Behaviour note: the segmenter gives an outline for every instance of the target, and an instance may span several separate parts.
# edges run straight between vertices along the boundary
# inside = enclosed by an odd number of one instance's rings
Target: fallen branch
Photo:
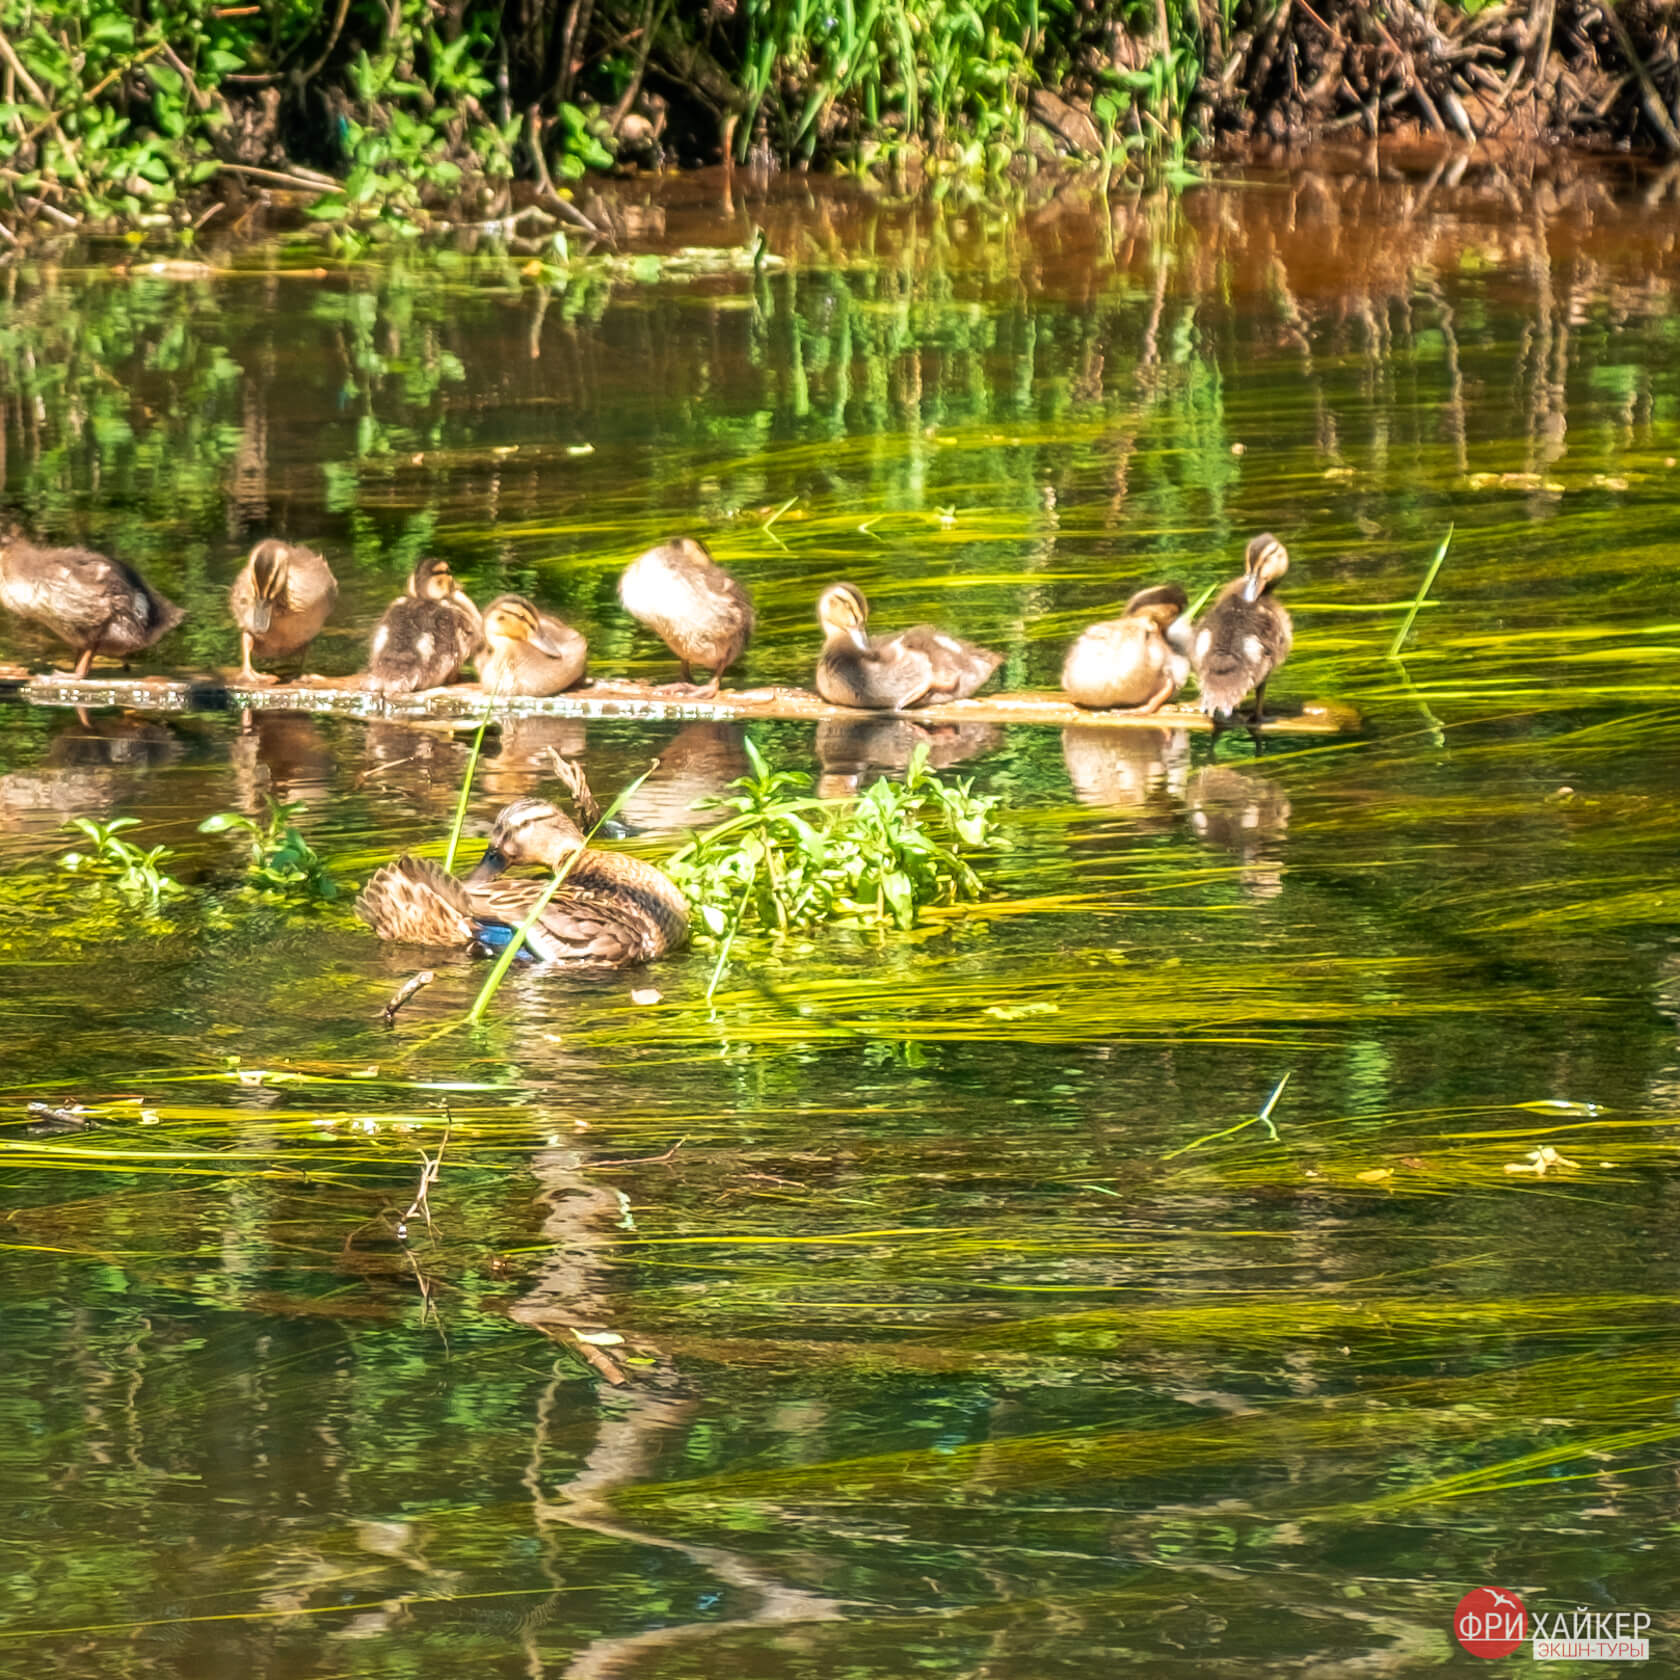
[[[280,171],[223,161],[217,165],[220,172],[246,176],[261,181],[291,189],[318,193],[339,190],[341,183],[332,177],[294,168],[290,171]]]
[[[424,1217],[428,1232],[433,1229],[429,1209],[429,1188],[436,1182],[446,1146],[449,1139],[449,1128],[447,1124],[435,1157],[429,1157],[421,1150],[422,1172],[415,1197],[406,1211],[399,1219],[396,1229],[397,1240],[406,1242],[408,1234],[407,1223],[418,1212]]]
[[[643,1164],[658,1164],[670,1161],[687,1140],[686,1135],[661,1154],[652,1157],[628,1158],[613,1160],[592,1161],[587,1164],[592,1169],[598,1169]]]
[[[398,1011],[421,990],[435,981],[435,971],[423,970],[409,978],[392,998],[383,1006],[383,1018],[387,1027],[393,1026]]]

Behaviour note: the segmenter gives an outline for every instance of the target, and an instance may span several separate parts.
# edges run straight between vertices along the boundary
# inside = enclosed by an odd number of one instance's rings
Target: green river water
[[[610,982],[513,975],[481,1029],[456,1028],[483,968],[459,958],[387,1028],[379,1011],[418,957],[378,945],[347,909],[243,898],[237,845],[195,831],[208,813],[302,799],[301,826],[342,881],[447,833],[469,738],[390,722],[0,711],[0,1675],[178,1677],[1099,1677],[1117,1672],[1369,1676],[1474,1668],[1450,1635],[1459,1596],[1492,1583],[1539,1609],[1650,1612],[1653,1674],[1678,1667],[1680,886],[1680,223],[1666,178],[1592,174],[1519,185],[1484,169],[1246,177],[1144,198],[1074,186],[991,205],[691,178],[613,198],[623,254],[546,266],[541,252],[228,246],[207,278],[126,272],[120,246],[0,269],[0,436],[7,504],[45,534],[126,554],[192,615],[140,668],[206,667],[238,656],[224,593],[253,537],[276,530],[321,546],[343,586],[312,666],[345,673],[416,556],[444,553],[477,600],[519,587],[587,631],[596,673],[675,674],[616,607],[617,571],[652,540],[692,530],[753,590],[761,617],[738,682],[808,682],[822,585],[858,582],[886,627],[928,617],[1006,652],[1008,685],[1052,685],[1068,638],[1147,581],[1219,582],[1260,529],[1287,542],[1297,650],[1273,692],[1356,705],[1364,730],[1324,741],[1030,729],[926,732],[934,759],[1005,800],[986,899],[901,934],[744,945],[709,1010],[710,946]],[[545,722],[492,736],[467,823],[474,836],[562,750],[609,791],[667,753],[627,813],[656,859],[746,760],[737,727]],[[132,815],[190,891],[155,916],[55,869],[67,817]],[[765,752],[843,792],[864,764],[898,768],[921,732],[901,724],[858,737],[754,725]],[[1397,662],[1388,645],[1449,522],[1453,544]],[[429,1214],[394,1230],[448,1128]],[[48,645],[4,622],[0,658],[40,663]],[[28,1102],[88,1105],[94,1125],[44,1126]],[[573,1331],[604,1333],[616,1385],[580,1355]]]

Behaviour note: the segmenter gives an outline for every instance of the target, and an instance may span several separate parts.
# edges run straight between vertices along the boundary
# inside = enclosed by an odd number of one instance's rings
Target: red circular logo
[[[1455,1636],[1463,1649],[1470,1655],[1481,1658],[1498,1658],[1513,1654],[1524,1641],[1526,1633],[1526,1618],[1523,1604],[1515,1593],[1494,1587],[1478,1587],[1465,1594],[1457,1606],[1453,1624]]]

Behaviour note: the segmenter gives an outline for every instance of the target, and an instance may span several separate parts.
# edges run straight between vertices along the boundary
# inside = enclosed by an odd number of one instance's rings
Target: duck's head
[[[260,634],[269,630],[275,606],[285,602],[291,562],[291,549],[284,542],[274,539],[265,539],[254,546],[249,555],[249,564],[252,581],[251,621],[253,630]]]
[[[457,592],[458,586],[446,560],[428,556],[417,563],[408,583],[408,593],[417,598],[438,601],[446,600]]]
[[[1289,564],[1287,552],[1282,543],[1271,533],[1264,533],[1251,539],[1246,549],[1243,600],[1252,603],[1286,574]]]
[[[1137,592],[1128,600],[1124,609],[1124,617],[1148,619],[1163,631],[1184,613],[1188,605],[1188,598],[1184,589],[1175,583],[1146,588]]]
[[[550,802],[530,796],[508,805],[498,814],[485,855],[467,878],[468,885],[478,885],[495,878],[508,868],[523,864],[541,864],[554,870],[585,845],[585,837],[574,822]]]
[[[857,588],[849,584],[840,583],[831,586],[822,593],[818,605],[818,619],[828,637],[847,637],[860,649],[868,649],[866,627],[869,611],[867,600]]]
[[[527,645],[552,658],[565,658],[568,650],[558,645],[545,629],[541,615],[528,599],[512,594],[499,597],[487,606],[483,615],[484,638],[493,649],[518,644]]]

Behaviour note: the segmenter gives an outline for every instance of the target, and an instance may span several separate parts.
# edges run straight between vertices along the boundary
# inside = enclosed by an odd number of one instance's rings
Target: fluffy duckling
[[[1264,693],[1268,680],[1285,661],[1293,645],[1291,616],[1270,592],[1288,570],[1288,555],[1282,543],[1269,532],[1252,538],[1246,549],[1244,576],[1225,585],[1193,630],[1192,655],[1200,687],[1200,708],[1210,715],[1232,715],[1250,689],[1255,695],[1253,722],[1262,722]]]
[[[0,536],[0,604],[20,618],[39,623],[78,652],[73,677],[86,678],[95,654],[124,658],[148,648],[183,621],[185,611],[156,592],[135,569],[121,561],[80,547],[46,548],[35,546],[13,528]]]
[[[1189,658],[1172,643],[1174,627],[1187,607],[1187,595],[1179,585],[1172,584],[1139,590],[1126,604],[1122,617],[1091,625],[1072,643],[1062,667],[1061,687],[1075,704],[1091,709],[1125,708],[1152,715],[1182,688],[1189,674]]]
[[[1002,656],[952,636],[929,625],[919,625],[892,635],[869,637],[866,630],[870,606],[856,587],[842,583],[828,587],[818,601],[818,617],[827,638],[817,664],[815,685],[821,697],[833,704],[868,710],[896,710],[970,697],[993,675],[1002,662]]]
[[[388,693],[412,692],[443,686],[455,680],[480,643],[482,623],[477,607],[460,589],[445,560],[425,557],[416,565],[403,595],[391,602],[372,636],[366,681],[369,688]]]
[[[581,680],[587,661],[587,639],[561,619],[540,611],[525,597],[510,594],[496,598],[483,612],[483,635],[487,650],[480,653],[476,661],[481,685],[497,695],[547,696],[559,693]]]
[[[724,672],[741,656],[754,627],[756,616],[745,588],[715,563],[703,544],[687,536],[674,538],[643,553],[627,567],[619,582],[619,596],[625,610],[664,641],[682,664],[683,683],[665,686],[671,691],[685,691],[699,699],[716,695]],[[706,685],[694,685],[691,668],[697,664],[713,672]]]
[[[269,538],[254,545],[247,562],[228,593],[231,613],[241,632],[242,652],[241,681],[254,684],[277,681],[273,675],[257,672],[252,665],[253,652],[274,660],[303,650],[319,633],[336,603],[338,584],[325,558],[306,547]]]

